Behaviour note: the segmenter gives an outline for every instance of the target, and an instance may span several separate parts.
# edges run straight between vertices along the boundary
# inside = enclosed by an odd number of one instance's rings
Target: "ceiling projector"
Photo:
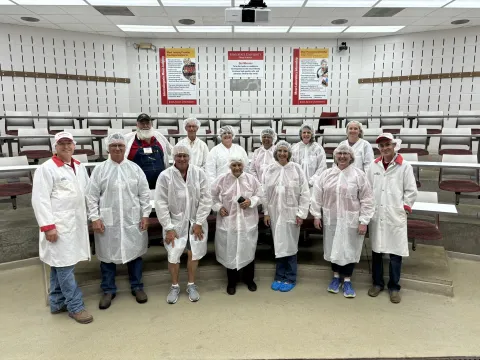
[[[243,23],[246,25],[254,23],[259,24],[267,24],[270,20],[270,14],[271,10],[266,8],[268,7],[265,2],[261,0],[250,0],[248,4],[244,5],[240,5],[240,7],[236,8],[227,8],[225,11],[225,23],[227,24],[234,25],[239,23]]]

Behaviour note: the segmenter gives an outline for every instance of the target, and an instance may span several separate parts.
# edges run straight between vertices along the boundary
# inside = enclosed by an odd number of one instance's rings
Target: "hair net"
[[[229,157],[229,165],[230,165],[235,162],[240,162],[245,166],[247,165],[243,156],[237,154],[233,154],[233,155]]]
[[[228,133],[232,134],[232,141],[235,137],[235,131],[233,127],[229,125],[228,125],[221,127],[219,130],[219,135],[220,139],[222,138],[224,134]]]
[[[262,137],[265,135],[272,137],[272,142],[275,143],[277,139],[277,135],[275,131],[271,128],[266,128],[262,130],[260,136],[260,141],[262,141]]]
[[[314,142],[314,137],[315,131],[314,133],[313,128],[310,124],[306,123],[300,127],[299,133],[300,139],[301,141],[302,139],[302,133],[305,129],[306,130],[310,131],[312,136],[311,137],[310,141],[311,143]]]
[[[194,117],[189,117],[183,121],[183,127],[186,128],[188,124],[194,123],[192,124],[196,125],[199,128],[201,125],[200,121]]]
[[[178,143],[173,147],[172,151],[172,155],[173,157],[179,154],[185,154],[190,156],[190,150],[187,146],[180,143]]]
[[[353,121],[349,121],[346,126],[346,132],[348,137],[348,127],[352,124],[356,124],[359,128],[359,137],[362,138],[363,138],[363,127],[362,123],[359,122],[355,120],[351,120]]]
[[[351,165],[355,160],[355,154],[353,148],[345,144],[341,144],[343,145],[340,145],[334,150],[333,155],[334,163],[337,164],[336,155],[337,153],[342,152],[349,153],[351,158],[350,163]]]
[[[277,153],[278,149],[282,147],[287,149],[288,153],[288,159],[289,161],[292,155],[291,145],[286,141],[284,140],[280,140],[276,145],[274,151],[274,158],[277,162],[278,160],[278,158]]]
[[[108,148],[109,145],[116,144],[121,144],[126,145],[126,141],[124,135],[121,133],[112,133],[104,140]]]

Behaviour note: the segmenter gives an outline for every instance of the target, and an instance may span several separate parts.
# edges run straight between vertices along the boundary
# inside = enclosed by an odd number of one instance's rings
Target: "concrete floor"
[[[243,286],[239,286],[235,296],[227,296],[223,280],[199,281],[201,300],[197,303],[190,303],[183,289],[179,303],[169,306],[165,301],[168,285],[148,287],[149,303],[142,305],[137,304],[128,292],[120,293],[106,312],[98,310],[98,295],[85,297],[86,306],[94,315],[95,321],[88,325],[77,324],[65,314],[51,315],[43,303],[39,266],[0,271],[0,317],[2,325],[0,329],[0,358],[8,360],[21,359],[144,359],[253,359],[381,357],[472,356],[480,354],[480,324],[478,275],[480,263],[450,258],[451,275],[455,286],[455,297],[451,298],[408,290],[403,290],[403,302],[398,305],[391,304],[385,292],[373,300],[366,295],[367,285],[356,283],[357,299],[348,299],[325,292],[326,283],[306,278],[290,293],[273,292],[269,289],[270,277],[258,279],[259,290],[252,294]]]

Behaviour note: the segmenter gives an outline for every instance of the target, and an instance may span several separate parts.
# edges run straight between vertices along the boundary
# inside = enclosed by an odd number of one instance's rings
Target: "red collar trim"
[[[397,154],[397,155],[394,160],[396,164],[402,165],[404,159],[403,158],[401,155],[402,154]],[[382,156],[379,157],[374,160],[375,164],[376,163],[380,162],[382,160]]]
[[[65,164],[61,159],[56,156],[58,155],[54,155],[52,158],[53,162],[59,167],[61,167],[65,165]],[[78,165],[80,164],[80,162],[72,157],[72,163],[74,163]]]

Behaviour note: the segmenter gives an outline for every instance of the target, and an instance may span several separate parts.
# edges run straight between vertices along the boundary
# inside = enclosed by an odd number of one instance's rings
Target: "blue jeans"
[[[296,284],[297,270],[297,255],[293,255],[280,258],[276,258],[276,266],[275,281],[285,282],[293,284]]]
[[[101,288],[105,294],[110,293],[115,295],[117,288],[115,283],[116,269],[116,263],[109,263],[101,262],[100,266],[102,275]],[[143,262],[141,257],[140,257],[127,263],[129,278],[130,283],[132,291],[143,290],[142,275]]]
[[[394,254],[390,254],[389,273],[389,281],[387,286],[390,291],[400,291],[401,287],[399,284],[401,275],[402,257]],[[372,273],[373,285],[374,285],[382,289],[385,287],[384,281],[383,258],[381,253],[377,253],[372,251]]]
[[[82,293],[76,282],[74,274],[74,266],[69,266],[65,267],[51,267],[50,274],[50,291],[49,298],[50,308],[52,312],[58,311],[66,305],[69,313],[77,313],[85,309]]]

